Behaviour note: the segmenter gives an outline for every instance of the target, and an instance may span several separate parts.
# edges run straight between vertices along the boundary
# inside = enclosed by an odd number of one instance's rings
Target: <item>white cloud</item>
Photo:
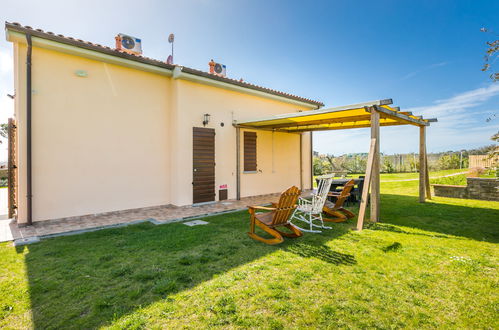
[[[0,75],[2,76],[7,75],[12,73],[13,65],[13,58],[10,50],[2,48],[0,48]]]
[[[427,66],[423,68],[409,73],[403,77],[402,78],[401,80],[404,80],[409,79],[425,71],[440,67],[444,66],[448,64],[448,62],[438,62],[440,63],[435,63]]]
[[[7,94],[14,94],[13,83],[13,60],[12,53],[11,49],[5,48],[0,48],[0,123],[6,122],[8,118],[13,115],[14,101],[8,97]]]
[[[499,94],[499,84],[492,84],[488,86],[468,91],[447,99],[439,100],[435,101],[434,104],[428,106],[416,107],[408,109],[406,111],[412,111],[415,113],[421,114],[427,117],[430,116],[443,116],[454,115],[457,113],[462,113],[479,105]]]

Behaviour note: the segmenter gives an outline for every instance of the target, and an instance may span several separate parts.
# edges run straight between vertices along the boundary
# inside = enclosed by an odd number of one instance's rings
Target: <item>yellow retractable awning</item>
[[[393,103],[391,99],[386,99],[338,107],[278,115],[270,117],[241,121],[235,121],[234,125],[240,127],[281,131],[290,132],[303,132],[310,131],[331,130],[370,127],[371,123],[371,113],[374,109],[380,113],[380,126],[386,126],[405,125],[428,126],[430,122],[436,121],[436,119],[424,119],[420,116],[416,116],[409,112],[401,112],[399,108],[389,106]]]

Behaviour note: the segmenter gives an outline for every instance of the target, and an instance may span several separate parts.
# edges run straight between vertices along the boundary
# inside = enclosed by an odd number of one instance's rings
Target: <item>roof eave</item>
[[[19,34],[25,35],[29,34],[33,37],[33,42],[34,46],[60,51],[67,53],[76,54],[94,59],[101,60],[116,64],[171,76],[174,69],[179,66],[141,56],[134,55],[123,52],[104,46],[65,36],[21,26],[20,24],[6,22],[5,25],[7,40],[13,42],[26,42],[24,37],[20,38]],[[185,67],[180,67],[181,71],[188,74],[204,78],[197,81],[206,83],[210,81],[217,82],[212,84],[221,87],[242,92],[254,91],[248,94],[263,96],[270,96],[270,98],[312,109],[317,109],[325,105],[320,102],[254,85],[227,78],[214,75],[201,71]],[[84,51],[78,51],[74,49],[80,49]],[[59,46],[66,45],[71,47]],[[238,86],[234,89],[232,86]],[[139,63],[143,65],[134,64]]]

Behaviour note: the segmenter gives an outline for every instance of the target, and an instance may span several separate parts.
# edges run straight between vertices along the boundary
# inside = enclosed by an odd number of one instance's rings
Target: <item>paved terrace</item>
[[[56,236],[75,234],[108,228],[124,226],[149,221],[157,225],[188,220],[201,217],[246,209],[247,205],[264,205],[278,201],[280,194],[277,193],[243,198],[240,200],[229,200],[194,206],[193,205],[177,207],[170,205],[127,210],[53,220],[34,222],[33,226],[22,227],[18,227],[16,222],[12,220],[0,220],[0,242],[15,240],[16,244],[20,244],[37,241],[40,239]],[[310,191],[306,191],[302,195],[306,196],[310,194]]]

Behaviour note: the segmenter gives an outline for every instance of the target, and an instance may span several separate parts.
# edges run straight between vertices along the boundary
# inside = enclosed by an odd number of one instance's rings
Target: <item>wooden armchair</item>
[[[329,195],[337,198],[334,204],[328,201],[323,208],[323,212],[329,216],[333,216],[335,218],[323,218],[323,221],[332,222],[343,222],[355,216],[356,215],[343,207],[343,205],[349,196],[351,191],[355,184],[354,179],[348,181],[341,192],[337,193],[333,192]]]
[[[247,234],[254,239],[264,243],[273,245],[283,242],[283,236],[292,238],[304,235],[299,230],[288,221],[296,207],[296,204],[301,192],[297,187],[293,186],[281,194],[280,198],[278,203],[272,203],[272,207],[253,206],[249,206],[248,209],[250,216],[250,230]],[[255,225],[259,227],[266,232],[273,236],[273,238],[263,238],[255,233]],[[284,232],[275,228],[280,226],[288,228],[291,232]],[[264,213],[256,213],[256,210],[271,211]]]

